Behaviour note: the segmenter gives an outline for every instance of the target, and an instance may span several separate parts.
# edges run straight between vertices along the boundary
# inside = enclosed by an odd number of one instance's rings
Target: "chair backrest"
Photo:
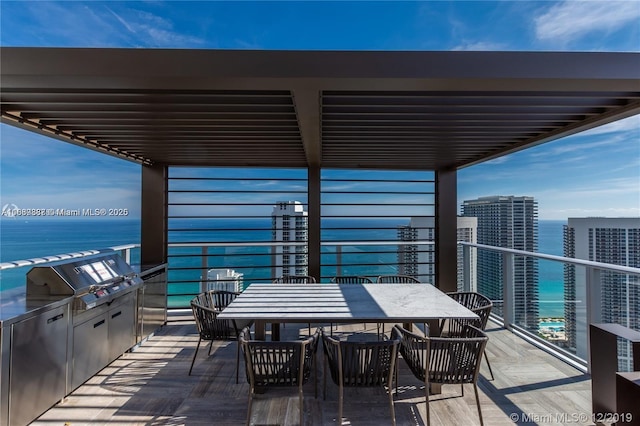
[[[211,305],[210,306],[219,311],[221,311],[229,305],[240,293],[236,292],[221,290],[210,290],[206,292],[206,294],[210,300]]]
[[[310,337],[303,340],[289,341],[259,341],[250,339],[250,331],[247,326],[240,333],[238,340],[243,352],[245,361],[247,380],[252,387],[261,386],[296,386],[306,383],[311,376],[312,369],[314,365],[315,355],[319,338],[319,329]]]
[[[199,334],[202,340],[229,340],[235,338],[235,328],[232,321],[228,320],[221,320],[217,318],[219,311],[212,307],[209,295],[205,294],[201,294],[193,298],[190,303]]]
[[[420,281],[414,277],[405,275],[384,275],[382,276],[378,276],[377,283],[420,283]]]
[[[301,275],[287,275],[276,278],[273,282],[275,283],[292,284],[299,284],[316,283],[315,278],[311,276]]]
[[[331,282],[339,284],[355,284],[370,283],[374,282],[370,278],[363,276],[335,276],[331,278]]]
[[[481,330],[485,330],[492,307],[492,303],[490,299],[480,293],[474,292],[457,292],[453,293],[448,293],[449,296],[478,315],[479,319],[475,320],[457,320],[449,321],[449,335],[460,335],[466,325],[470,325]]]
[[[471,383],[476,382],[479,372],[480,363],[488,338],[484,332],[477,328],[466,325],[462,337],[456,338],[426,337],[418,335],[396,325],[392,331],[392,338],[400,338],[400,352],[415,376],[424,381],[426,373],[430,383],[450,384]]]
[[[323,346],[332,379],[337,384],[341,384],[346,387],[369,387],[389,385],[395,368],[398,348],[400,343],[400,339],[382,341],[360,342],[339,341],[323,332]]]

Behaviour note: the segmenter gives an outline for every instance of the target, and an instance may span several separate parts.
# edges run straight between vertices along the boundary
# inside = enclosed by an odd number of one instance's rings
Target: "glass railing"
[[[588,357],[588,323],[615,323],[640,331],[640,268],[635,268],[463,242],[459,242],[458,269],[458,290],[480,291],[494,301],[493,318],[515,333],[552,352],[575,365],[584,368]],[[186,308],[194,295],[207,288],[236,288],[240,291],[253,282],[271,282],[277,270],[274,253],[277,247],[287,247],[292,251],[307,243],[233,242],[219,243],[169,243],[168,303],[170,308]],[[374,279],[380,275],[403,274],[416,276],[421,282],[434,283],[433,241],[424,241],[350,241],[346,242],[322,242],[320,282],[329,282],[331,277],[339,275],[361,275]],[[37,264],[92,255],[105,250],[119,250],[126,260],[133,264],[139,263],[139,245],[131,244],[95,250],[0,263],[0,290],[23,285],[28,268]],[[619,345],[620,372],[629,369],[630,355],[628,345],[621,341]],[[295,265],[303,269],[307,265]]]
[[[140,244],[125,244],[101,249],[96,249],[65,253],[61,254],[4,262],[0,263],[0,291],[8,290],[22,287],[26,285],[26,274],[31,267],[38,265],[65,260],[81,258],[109,251],[116,251],[124,258],[127,263],[137,266],[140,262]]]
[[[506,327],[526,338],[551,350],[573,364],[585,368],[589,354],[589,323],[616,323],[635,330],[640,330],[640,268],[636,268],[546,254],[461,242],[465,259],[474,256],[478,259],[478,266],[472,269],[463,264],[463,272],[466,280],[475,281],[475,286],[468,289],[484,293],[494,301],[493,315]],[[631,357],[629,346],[621,341],[618,346],[620,366],[619,371],[629,370]],[[494,259],[488,267],[482,264],[488,259]],[[545,280],[540,279],[540,272],[544,270]]]

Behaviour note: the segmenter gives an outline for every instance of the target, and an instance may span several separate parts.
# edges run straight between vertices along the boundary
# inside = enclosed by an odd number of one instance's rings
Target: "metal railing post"
[[[471,282],[472,269],[471,260],[471,246],[464,245],[462,246],[463,258],[462,272],[463,274],[463,291],[468,292],[477,290],[472,289]]]
[[[586,301],[585,324],[576,317],[576,335],[580,336],[580,331],[584,330],[583,332],[586,337],[586,349],[584,355],[578,352],[578,356],[583,355],[587,360],[587,365],[589,369],[591,365],[591,345],[589,329],[589,324],[598,324],[602,322],[602,271],[588,266],[585,269]],[[579,328],[583,330],[578,331]]]
[[[207,291],[208,273],[208,246],[202,246],[201,263],[202,272],[201,275],[201,291]]]
[[[121,255],[124,259],[126,263],[131,264],[131,250],[130,248],[126,248],[122,250],[121,251]]]
[[[342,273],[342,246],[338,245],[337,247],[336,245],[336,262],[337,266],[336,275],[341,277]]]
[[[503,268],[502,280],[503,282],[503,316],[505,329],[511,329],[515,321],[514,275],[514,254],[507,252],[503,252],[502,256]]]

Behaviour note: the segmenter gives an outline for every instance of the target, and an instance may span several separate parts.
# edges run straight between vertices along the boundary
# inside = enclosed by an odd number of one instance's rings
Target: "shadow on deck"
[[[240,425],[246,422],[248,386],[242,369],[239,384],[235,383],[235,342],[215,342],[209,358],[204,344],[199,354],[191,377],[187,373],[198,338],[193,321],[170,322],[134,352],[127,353],[107,367],[38,419],[33,425],[134,424],[159,425]],[[479,384],[481,404],[485,425],[566,424],[590,424],[574,421],[589,414],[591,409],[591,394],[589,377],[505,330],[496,328],[488,330],[490,340],[487,349],[496,379],[488,382],[486,365],[483,361]],[[460,385],[444,385],[442,394],[431,396],[432,425],[475,425],[479,423],[472,387],[467,385],[464,396],[460,396]],[[383,389],[345,389],[345,403],[343,425],[390,425],[387,399]],[[292,425],[298,423],[298,402],[295,388],[270,390],[254,399],[252,425]],[[424,389],[403,361],[399,360],[399,392],[394,398],[398,425],[426,425]],[[328,379],[326,401],[322,399],[322,348],[318,349],[318,399],[314,398],[313,379],[305,387],[305,424],[310,425],[337,425],[337,387]],[[306,333],[306,324],[299,328],[289,323],[283,330],[283,338],[295,338],[298,332]],[[362,323],[341,327],[341,331],[362,331]],[[375,339],[375,324],[368,324],[367,331]]]

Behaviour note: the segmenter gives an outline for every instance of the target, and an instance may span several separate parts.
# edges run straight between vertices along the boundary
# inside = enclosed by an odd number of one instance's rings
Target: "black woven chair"
[[[335,276],[331,278],[331,282],[338,284],[357,284],[374,283],[371,279],[365,276]]]
[[[312,276],[302,275],[287,275],[276,278],[272,283],[291,284],[303,284],[316,283],[316,279]]]
[[[244,356],[247,380],[250,386],[247,419],[247,425],[250,425],[252,405],[256,387],[269,387],[273,386],[282,387],[298,387],[300,424],[304,425],[303,392],[303,385],[307,383],[314,367],[314,377],[315,397],[317,397],[317,367],[315,359],[319,337],[319,329],[311,336],[303,340],[291,341],[264,341],[250,340],[250,328],[245,328],[240,333],[239,340]]]
[[[240,293],[218,290],[212,290],[200,294],[190,301],[191,306],[196,323],[199,335],[199,340],[192,361],[189,371],[189,376],[191,374],[200,344],[203,340],[210,341],[208,355],[211,355],[212,344],[214,340],[236,340],[240,330],[245,327],[250,325],[254,322],[250,320],[241,321],[221,320],[217,319],[217,315],[237,297]],[[238,345],[236,357],[236,383],[238,383],[239,372],[238,371],[240,350]]]
[[[369,342],[350,342],[340,341],[322,332],[325,361],[333,381],[339,388],[338,424],[342,424],[343,405],[344,399],[344,387],[369,387],[386,386],[388,391],[390,408],[393,426],[396,424],[393,397],[393,382],[399,343],[399,339],[393,340]],[[326,384],[327,368],[325,367],[323,396],[326,400]]]
[[[443,331],[443,335],[449,337],[460,337],[466,325],[470,325],[484,331],[486,327],[492,307],[492,303],[490,299],[480,293],[474,292],[456,292],[452,293],[448,293],[449,296],[478,315],[479,318],[474,320],[454,319],[446,321],[446,326],[443,320],[440,327]],[[492,381],[494,377],[488,357],[485,352],[484,358],[487,364]]]
[[[413,276],[403,275],[381,275],[383,276],[378,276],[376,282],[383,284],[396,284],[417,283],[421,282]],[[378,332],[378,336],[385,334],[385,328],[384,323],[377,323]],[[382,332],[379,331],[382,330]]]
[[[331,278],[331,283],[342,284],[361,284],[374,283],[371,279],[365,276],[335,276]],[[366,322],[363,327],[366,329]],[[333,322],[331,325],[333,331]]]
[[[301,275],[284,275],[275,279],[274,279],[273,283],[280,284],[315,284],[316,280],[313,276]],[[309,335],[311,335],[311,323],[308,323],[308,327]],[[283,325],[284,328],[284,322]]]
[[[404,275],[383,275],[377,277],[377,283],[385,283],[389,284],[402,283],[421,283],[418,279],[412,276]]]
[[[477,386],[480,363],[488,338],[481,329],[466,325],[461,337],[450,338],[422,336],[409,331],[396,324],[392,330],[392,337],[401,341],[399,350],[415,377],[425,382],[425,389],[427,422],[430,426],[429,391],[430,384],[460,384],[462,393],[464,396],[464,384],[473,383],[479,417],[481,425],[484,425],[481,410]]]

